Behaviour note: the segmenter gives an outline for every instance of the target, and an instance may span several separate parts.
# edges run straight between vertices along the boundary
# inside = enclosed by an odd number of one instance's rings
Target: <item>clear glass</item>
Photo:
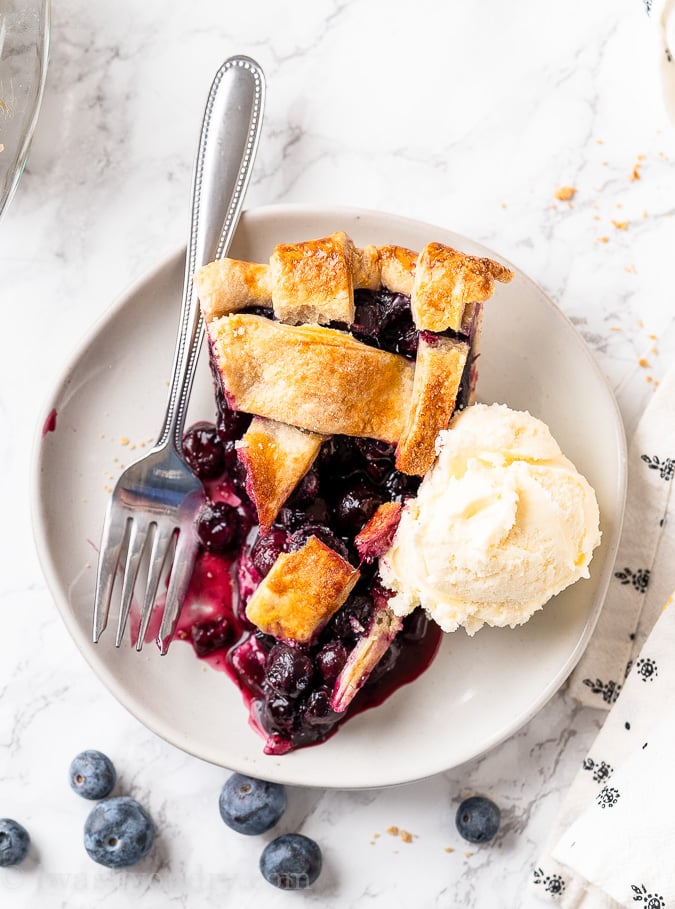
[[[46,73],[49,41],[50,0],[0,0],[0,217],[13,196],[26,163],[42,97]]]

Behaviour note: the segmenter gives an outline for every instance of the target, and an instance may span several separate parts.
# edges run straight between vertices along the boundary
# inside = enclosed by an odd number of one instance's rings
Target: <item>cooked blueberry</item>
[[[202,422],[194,425],[185,433],[182,446],[185,460],[196,475],[202,479],[212,479],[222,474],[225,468],[225,451],[223,442],[216,428],[213,424]]]
[[[232,623],[226,616],[192,625],[190,632],[193,648],[198,656],[203,657],[222,649],[234,642],[236,633]]]
[[[219,804],[220,815],[225,823],[236,832],[247,835],[258,835],[272,828],[281,818],[287,808],[287,798],[284,785],[268,782],[236,773],[227,780],[220,793]]]
[[[269,652],[266,664],[266,680],[269,687],[275,692],[293,697],[297,697],[310,686],[313,674],[313,665],[307,654],[295,647],[279,642]]]
[[[343,668],[347,658],[348,652],[341,640],[331,640],[322,647],[316,655],[315,660],[318,670],[325,682],[333,682],[337,677]]]
[[[383,289],[377,293],[378,302],[381,315],[382,323],[385,324],[406,315],[410,315],[410,297],[400,293],[396,293]]]
[[[221,438],[225,442],[234,442],[238,440],[243,436],[251,421],[251,416],[242,412],[230,409],[222,402],[219,408],[218,425],[218,432]]]
[[[310,504],[319,496],[320,480],[318,470],[311,468],[300,481],[293,492],[292,498],[293,504]]]
[[[337,502],[335,510],[335,520],[340,531],[354,537],[363,527],[372,516],[376,509],[382,503],[383,498],[372,486],[357,478],[345,488]]]
[[[280,732],[287,736],[292,734],[297,727],[299,722],[296,702],[288,696],[275,693],[272,693],[265,698],[262,708],[261,719],[264,729],[269,732]]]
[[[311,726],[321,726],[332,722],[338,717],[330,707],[331,697],[331,691],[325,687],[321,687],[311,692],[306,703],[303,715],[303,722]]]
[[[70,764],[69,773],[70,787],[84,798],[93,800],[106,798],[113,790],[116,780],[116,772],[112,761],[102,752],[95,750],[86,750],[75,756]]]
[[[215,502],[204,505],[197,518],[197,532],[200,540],[205,548],[213,552],[225,552],[231,550],[242,543],[242,520],[237,510],[232,506],[223,502]]]
[[[373,608],[373,602],[369,597],[357,594],[351,596],[347,602],[334,616],[331,621],[330,626],[334,634],[340,639],[349,645],[353,644],[357,638],[363,634],[369,626]]]
[[[315,841],[301,834],[290,833],[278,837],[270,842],[263,851],[260,860],[260,869],[263,876],[271,885],[283,890],[299,890],[309,888],[318,879],[322,866],[322,854],[319,846]]]
[[[305,524],[317,524],[325,526],[330,522],[330,512],[326,501],[321,497],[317,497],[313,502],[295,505],[290,502],[280,510],[276,523],[291,531],[295,531]]]
[[[385,488],[390,500],[400,502],[416,494],[421,481],[419,477],[408,475],[398,471],[394,470],[385,481]]]
[[[289,541],[289,551],[301,549],[312,535],[327,546],[340,554],[345,560],[349,561],[349,553],[346,544],[329,528],[324,525],[309,522],[301,526],[291,534]]]
[[[287,534],[282,530],[273,530],[266,534],[259,534],[252,547],[250,553],[250,558],[253,565],[261,577],[265,577],[273,566],[281,552],[286,551],[288,539]]]
[[[335,436],[321,446],[318,461],[318,465],[322,479],[326,479],[327,483],[331,484],[335,482],[336,478],[341,478],[349,476],[360,468],[360,460],[352,438],[344,436]]]
[[[0,867],[6,867],[19,864],[26,858],[30,847],[30,837],[26,829],[18,822],[10,818],[1,818],[0,823]]]
[[[89,856],[96,862],[109,868],[121,868],[135,865],[147,855],[153,845],[155,834],[155,826],[148,812],[133,798],[123,796],[103,800],[92,809],[85,823],[84,832],[84,845]]]
[[[473,796],[464,800],[458,807],[455,820],[458,831],[462,837],[470,842],[478,844],[490,841],[496,834],[500,825],[501,815],[500,810],[494,802],[484,796]]]

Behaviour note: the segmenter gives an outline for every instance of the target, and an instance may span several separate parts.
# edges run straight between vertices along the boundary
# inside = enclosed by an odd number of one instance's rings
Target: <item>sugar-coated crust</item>
[[[400,520],[402,506],[401,502],[390,501],[380,504],[372,516],[355,538],[354,542],[361,561],[367,563],[372,562],[390,548],[394,536]]]
[[[304,643],[310,642],[346,600],[359,577],[359,571],[313,535],[301,550],[280,554],[272,568],[253,594],[246,608],[246,617],[262,631],[279,639]]]
[[[360,342],[347,333],[318,326],[288,326],[256,315],[235,314],[214,320],[207,325],[213,354],[228,401],[233,408],[325,435],[341,434],[374,438],[393,443],[399,440],[407,415],[413,391],[414,365],[401,356],[376,349]]]
[[[327,237],[300,243],[277,245],[270,259],[273,307],[276,318],[288,324],[317,323],[323,325],[333,322],[352,323],[354,319],[354,306],[352,272],[353,242],[344,232],[338,231]]]
[[[512,280],[513,272],[499,263],[488,258],[467,255],[438,243],[429,243],[420,253],[411,290],[411,307],[414,321],[418,329],[439,332],[447,329],[460,330],[465,304],[472,302],[483,302],[492,295],[495,280],[506,283]]]
[[[326,437],[256,415],[237,447],[238,457],[247,470],[246,489],[257,510],[260,529],[264,533],[269,530],[283,504],[310,467]]]
[[[430,468],[435,458],[435,441],[440,431],[447,428],[454,410],[458,391],[469,349],[468,343],[445,337],[421,335],[419,340],[411,405],[406,424],[396,451],[396,468],[404,473],[423,476]]]
[[[376,290],[381,287],[381,277],[379,252],[376,246],[370,245],[362,248],[354,247],[352,251],[352,271],[354,288]]]
[[[193,280],[197,290],[204,319],[208,321],[214,318],[238,311],[248,306],[255,305],[271,306],[272,292],[269,269],[267,265],[224,258],[210,263],[198,270],[194,275]]]
[[[378,253],[380,269],[381,285],[393,292],[411,295],[417,262],[417,253],[404,247],[392,245],[378,247]]]

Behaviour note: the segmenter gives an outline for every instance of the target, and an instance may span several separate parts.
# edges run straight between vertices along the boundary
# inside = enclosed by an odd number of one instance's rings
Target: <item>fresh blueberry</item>
[[[263,851],[260,860],[260,869],[263,876],[268,882],[282,890],[297,890],[309,888],[317,879],[321,871],[322,863],[322,854],[318,843],[303,835],[290,833],[280,836],[269,843]]]
[[[80,753],[72,760],[69,770],[70,787],[84,798],[93,800],[105,798],[112,792],[116,781],[116,772],[112,761],[104,754],[96,750],[87,750]]]
[[[0,823],[0,868],[20,864],[27,856],[30,846],[30,837],[26,829],[18,822],[9,818],[1,818]]]
[[[153,845],[155,834],[155,825],[147,812],[135,799],[125,796],[107,799],[100,802],[92,809],[85,823],[84,832],[84,846],[89,856],[96,862],[109,868],[121,868],[135,865],[147,855]]]
[[[236,832],[247,835],[258,835],[272,828],[281,818],[287,808],[287,798],[284,786],[235,773],[227,781],[223,787],[219,800],[219,809],[223,821]]]
[[[494,802],[484,796],[473,796],[462,801],[457,810],[456,819],[457,830],[464,839],[476,844],[485,843],[493,839],[499,828],[501,817],[500,809]]]

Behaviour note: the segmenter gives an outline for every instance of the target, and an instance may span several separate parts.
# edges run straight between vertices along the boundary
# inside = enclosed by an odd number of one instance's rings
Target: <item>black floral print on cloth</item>
[[[675,459],[669,457],[662,460],[657,456],[650,456],[643,454],[640,458],[647,464],[650,469],[658,471],[660,478],[667,482],[670,481],[675,473]]]
[[[620,797],[620,791],[614,787],[604,786],[602,790],[597,794],[596,799],[601,808],[610,808],[616,805]]]
[[[604,761],[596,761],[587,756],[584,760],[582,765],[584,770],[591,771],[593,780],[599,783],[604,782],[610,777],[613,772],[613,767]]]
[[[629,567],[624,567],[622,570],[614,572],[614,577],[618,579],[622,585],[626,585],[631,584],[639,593],[644,594],[646,591],[649,583],[650,573],[649,569],[640,568],[634,571]]]
[[[536,868],[533,872],[533,883],[542,886],[544,891],[554,896],[558,896],[562,894],[565,889],[565,880],[558,874],[546,874],[542,868]]]
[[[583,685],[587,686],[595,694],[600,694],[604,702],[608,704],[613,704],[617,699],[621,690],[622,685],[614,681],[605,682],[599,679],[594,680],[587,678],[583,680]]]
[[[636,672],[644,682],[653,681],[658,675],[658,669],[655,661],[649,658],[639,658],[635,667]]]
[[[634,894],[633,900],[637,902],[643,902],[645,909],[665,909],[666,905],[664,898],[658,894],[648,892],[644,884],[630,886]]]

